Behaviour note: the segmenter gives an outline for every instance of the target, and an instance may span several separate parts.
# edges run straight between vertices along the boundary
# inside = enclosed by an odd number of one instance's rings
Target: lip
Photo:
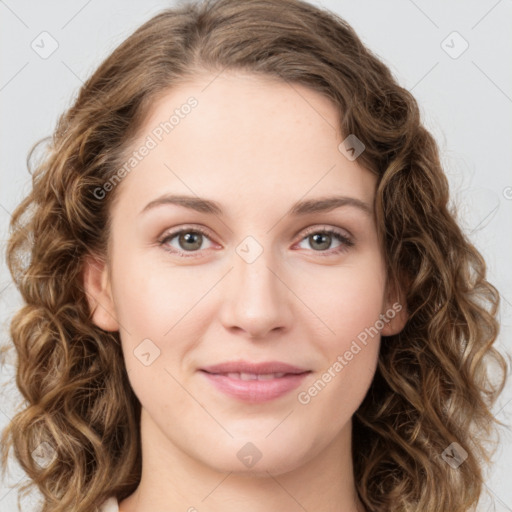
[[[272,361],[257,363],[253,363],[241,360],[239,361],[231,361],[201,368],[204,371],[213,374],[241,373],[266,374],[274,373],[299,374],[310,371],[308,369],[302,368],[278,361]]]
[[[199,369],[200,371],[216,389],[233,398],[251,403],[261,403],[276,399],[288,393],[299,386],[303,380],[311,371],[281,362],[274,361],[259,363],[251,363],[244,361],[232,361]],[[231,375],[238,373],[250,373],[258,375],[276,373],[285,373],[282,376],[264,380],[242,380]]]

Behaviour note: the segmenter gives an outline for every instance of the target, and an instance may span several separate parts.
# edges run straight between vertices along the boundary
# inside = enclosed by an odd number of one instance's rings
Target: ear
[[[390,283],[387,290],[384,310],[381,314],[385,324],[380,334],[384,336],[389,336],[397,334],[402,331],[408,319],[408,313],[404,294],[400,286],[396,283]]]
[[[115,313],[115,309],[111,291],[110,278],[106,262],[101,259],[88,254],[84,259],[83,272],[83,280],[84,288],[89,305],[93,323],[105,331],[119,331],[119,325]]]

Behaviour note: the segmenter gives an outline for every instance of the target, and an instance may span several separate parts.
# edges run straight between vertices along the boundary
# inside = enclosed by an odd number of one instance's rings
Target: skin
[[[308,404],[299,403],[297,393],[308,389],[350,346],[360,333],[374,324],[398,299],[387,286],[384,262],[373,215],[349,205],[325,212],[295,217],[285,215],[295,201],[339,194],[373,205],[376,176],[341,153],[336,109],[328,99],[308,88],[246,74],[226,73],[200,77],[170,90],[154,104],[133,147],[137,149],[156,126],[193,95],[199,104],[119,183],[113,208],[108,260],[90,257],[85,265],[84,282],[96,325],[108,331],[119,330],[129,380],[142,405],[141,432],[143,470],[139,488],[119,505],[122,512],[197,510],[214,512],[283,510],[290,511],[354,512],[364,510],[355,493],[351,452],[352,418],[371,384],[378,358],[380,335],[374,336]],[[312,370],[298,389],[267,403],[246,403],[219,392],[197,369],[204,366],[239,359],[258,362],[276,360]],[[141,213],[142,208],[164,193],[183,194],[216,200],[225,212],[214,216],[167,203]],[[190,252],[185,249],[195,245],[176,236],[161,246],[158,242],[166,233],[183,226],[191,229],[202,225],[208,232]],[[253,237],[264,250],[250,265],[235,251],[247,235]],[[334,237],[316,241],[304,230],[323,226],[337,230],[355,243],[347,247]],[[161,354],[147,367],[133,353],[146,338]],[[248,441],[257,447],[262,457],[253,467],[246,467],[236,455]],[[382,336],[400,332],[406,320],[404,309],[381,329]],[[164,248],[191,255],[187,258]]]

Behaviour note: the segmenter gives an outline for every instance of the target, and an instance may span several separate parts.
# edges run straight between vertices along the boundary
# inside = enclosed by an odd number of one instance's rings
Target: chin
[[[211,453],[209,457],[205,458],[203,453],[201,458],[205,464],[217,471],[226,472],[254,477],[264,477],[268,478],[269,474],[276,475],[289,472],[299,467],[315,454],[308,454],[303,442],[298,439],[296,444],[285,444],[278,438],[272,440],[264,438],[268,431],[261,438],[251,437],[255,440],[251,442],[247,436],[233,440],[222,450],[217,449],[215,453]]]

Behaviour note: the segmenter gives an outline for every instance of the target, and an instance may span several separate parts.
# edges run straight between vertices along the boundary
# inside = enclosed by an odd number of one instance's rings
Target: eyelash
[[[323,251],[312,251],[323,257],[327,257],[339,254],[346,251],[351,247],[354,246],[354,242],[349,238],[337,230],[332,228],[321,227],[323,228],[308,228],[299,242],[301,242],[309,236],[313,234],[324,234],[331,235],[341,243],[341,245],[334,249]],[[185,251],[181,251],[174,249],[169,249],[166,243],[182,233],[199,233],[208,238],[210,238],[209,233],[204,229],[200,227],[186,227],[166,234],[158,240],[158,244],[165,250],[173,254],[177,254],[183,257],[198,257],[197,254],[201,251],[189,251],[190,255]]]

